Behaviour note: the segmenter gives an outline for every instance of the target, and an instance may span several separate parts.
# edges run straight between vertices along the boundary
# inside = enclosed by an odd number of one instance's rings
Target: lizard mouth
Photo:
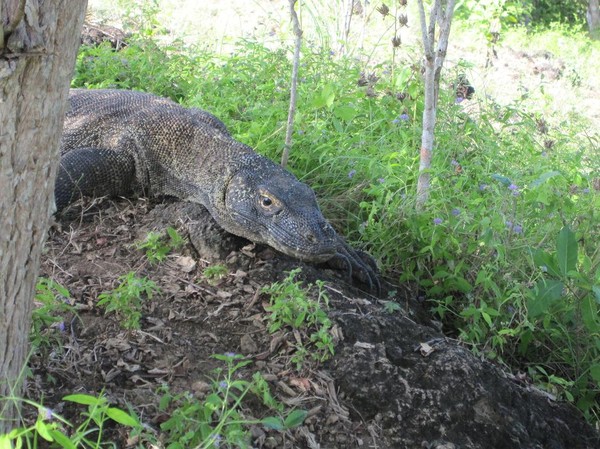
[[[305,237],[301,231],[293,232],[278,224],[271,222],[267,224],[258,222],[255,218],[239,212],[236,212],[232,215],[240,217],[244,223],[252,222],[252,226],[246,226],[237,229],[234,233],[259,243],[264,243],[285,254],[299,259],[303,261],[318,263],[324,262],[332,258],[337,252],[337,240],[331,237],[321,238],[316,237],[320,232],[307,231]]]

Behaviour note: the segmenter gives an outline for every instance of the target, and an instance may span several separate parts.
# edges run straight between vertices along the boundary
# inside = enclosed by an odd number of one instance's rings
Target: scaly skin
[[[170,100],[139,92],[112,90],[74,90],[70,91],[70,109],[66,114],[61,145],[61,165],[55,187],[56,206],[59,212],[80,196],[126,195],[136,190],[151,196],[167,195],[204,205],[219,224],[227,231],[258,243],[265,243],[286,254],[304,261],[318,263],[328,262],[331,266],[345,270],[372,290],[381,290],[372,258],[350,248],[336,233],[320,212],[314,193],[310,188],[281,167],[230,136],[224,124],[211,114],[197,109],[181,107]]]

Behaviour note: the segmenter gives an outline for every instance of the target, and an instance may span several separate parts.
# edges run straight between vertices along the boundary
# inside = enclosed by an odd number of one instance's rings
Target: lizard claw
[[[340,243],[337,254],[325,263],[332,268],[345,271],[348,279],[355,279],[366,286],[368,291],[373,292],[379,297],[381,294],[381,283],[378,276],[378,271],[375,260],[368,254],[359,250],[355,250],[340,239]]]

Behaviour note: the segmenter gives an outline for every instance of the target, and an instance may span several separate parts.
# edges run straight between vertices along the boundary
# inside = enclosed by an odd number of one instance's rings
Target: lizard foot
[[[337,254],[325,263],[332,268],[345,271],[349,279],[356,279],[361,283],[368,287],[368,291],[373,292],[379,297],[382,291],[381,284],[379,279],[377,266],[375,260],[368,254],[362,251],[353,249],[343,241],[341,241]]]

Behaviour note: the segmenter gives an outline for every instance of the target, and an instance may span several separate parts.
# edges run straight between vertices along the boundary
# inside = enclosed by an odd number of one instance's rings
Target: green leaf
[[[126,412],[118,408],[111,407],[106,410],[106,414],[113,420],[120,424],[131,427],[140,427],[139,421],[134,417],[130,415]]]
[[[11,438],[6,434],[2,435],[0,435],[0,449],[13,449],[13,446],[11,442]]]
[[[55,442],[59,444],[62,448],[67,449],[76,449],[76,445],[64,434],[58,430],[54,429],[53,428],[50,432],[50,433],[54,439]]]
[[[357,113],[355,109],[351,106],[346,105],[342,105],[335,108],[333,112],[336,117],[346,122],[350,122],[356,117]]]
[[[284,424],[280,417],[266,417],[261,420],[261,423],[266,427],[275,430],[280,430],[278,431],[284,430]]]
[[[600,383],[600,364],[595,364],[590,367],[590,374],[592,378],[593,378],[595,382]]]
[[[312,103],[314,107],[318,108],[322,108],[326,106],[329,107],[332,105],[335,99],[335,95],[334,86],[329,84],[324,86],[320,93],[315,96]]]
[[[600,286],[594,285],[592,288],[592,290],[594,294],[596,300],[600,305]]]
[[[307,411],[298,409],[293,411],[285,418],[284,424],[286,429],[290,429],[298,426],[302,424],[306,418],[308,413]]]
[[[401,91],[405,90],[410,79],[412,75],[412,70],[408,67],[404,67],[396,72],[394,79],[394,83],[395,89]]]
[[[539,186],[544,183],[549,179],[556,176],[562,174],[558,171],[551,171],[545,173],[541,175],[529,185],[534,188]]]
[[[581,305],[581,313],[582,319],[585,325],[590,333],[595,333],[599,331],[600,327],[598,321],[598,312],[596,304],[594,300],[591,295],[587,295],[583,299]]]
[[[559,278],[560,274],[556,260],[552,255],[538,249],[533,253],[533,257],[535,265],[539,267],[545,267],[547,271],[551,276]]]
[[[98,405],[104,403],[104,398],[100,398],[93,396],[85,394],[76,394],[72,395],[63,396],[63,400],[80,404],[87,405]]]
[[[568,272],[576,269],[577,257],[577,252],[578,248],[575,234],[571,231],[569,227],[565,226],[559,233],[557,241],[557,257],[559,269],[564,276],[566,276]]]
[[[35,424],[35,428],[37,432],[41,437],[47,441],[52,442],[53,440],[46,423],[40,419],[38,419]]]
[[[508,177],[498,174],[492,174],[491,177],[495,180],[501,182],[503,185],[508,186],[512,184],[512,182]]]
[[[547,312],[552,303],[561,298],[564,286],[563,282],[556,280],[542,280],[537,283],[535,290],[535,294],[529,299],[527,307],[530,318],[534,319]]]

